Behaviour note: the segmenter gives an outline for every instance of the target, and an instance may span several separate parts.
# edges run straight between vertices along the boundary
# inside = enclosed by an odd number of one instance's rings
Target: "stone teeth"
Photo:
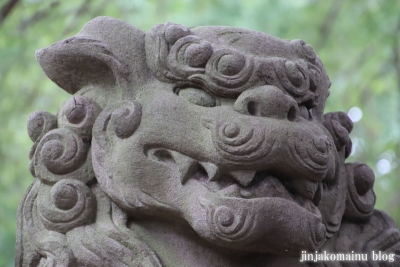
[[[177,152],[173,151],[171,151],[172,154],[176,163],[177,163],[180,173],[180,180],[182,185],[186,183],[188,179],[192,177],[197,171],[198,169],[198,165],[199,165],[197,161],[187,156]]]
[[[216,181],[220,179],[221,177],[221,173],[219,169],[215,164],[208,162],[199,162],[200,165],[204,168],[207,173],[210,182],[211,181]]]
[[[240,189],[240,195],[244,198],[250,198],[254,197],[252,193],[249,191],[244,189]]]
[[[291,189],[293,189],[296,193],[305,198],[311,200],[313,199],[318,188],[318,183],[307,180],[301,179],[296,180],[294,179],[289,181],[288,182],[288,183]]]
[[[254,170],[236,170],[238,171],[233,171],[229,172],[229,173],[233,179],[243,186],[245,186],[249,185],[254,178],[256,173],[256,171]]]
[[[228,197],[236,197],[240,198],[242,197],[240,193],[240,189],[238,185],[237,184],[233,184],[217,192],[221,195]]]

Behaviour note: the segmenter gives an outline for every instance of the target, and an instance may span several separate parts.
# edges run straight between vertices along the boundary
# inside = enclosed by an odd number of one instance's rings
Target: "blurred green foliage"
[[[354,144],[353,154],[347,161],[361,161],[370,165],[376,173],[375,191],[377,195],[377,208],[385,210],[400,224],[399,164],[400,148],[400,97],[400,3],[396,0],[328,0],[324,1],[304,0],[279,1],[275,0],[199,0],[119,0],[115,1],[75,0],[62,1],[52,0],[0,0],[0,9],[13,1],[17,4],[5,15],[5,8],[1,14],[5,19],[0,21],[0,220],[0,266],[14,267],[14,251],[17,207],[32,178],[28,170],[28,153],[32,143],[26,132],[26,121],[29,115],[36,110],[44,110],[55,113],[62,102],[68,99],[68,95],[45,77],[34,57],[34,51],[75,34],[89,20],[100,15],[112,16],[128,22],[146,31],[157,23],[170,21],[188,26],[205,25],[228,25],[260,31],[285,39],[302,39],[312,45],[324,63],[332,82],[331,95],[328,101],[326,111],[348,111],[352,108],[352,116],[356,121],[352,137]]]

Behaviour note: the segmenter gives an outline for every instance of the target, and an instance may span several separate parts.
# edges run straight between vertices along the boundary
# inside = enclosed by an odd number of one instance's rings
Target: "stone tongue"
[[[233,171],[229,172],[229,173],[233,179],[243,186],[248,186],[255,176],[256,172],[255,170],[236,170],[238,171]]]

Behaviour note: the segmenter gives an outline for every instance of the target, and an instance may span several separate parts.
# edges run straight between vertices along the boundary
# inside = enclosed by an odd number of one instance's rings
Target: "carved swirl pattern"
[[[201,204],[206,210],[207,215],[207,222],[210,229],[213,235],[219,239],[230,242],[238,242],[247,238],[251,233],[255,226],[255,219],[248,215],[252,213],[248,210],[235,210],[231,208],[224,205],[218,206],[211,202],[203,198],[199,200]]]
[[[141,121],[142,114],[142,110],[140,102],[135,101],[124,101],[122,102],[118,102],[114,105],[106,108],[101,112],[93,127],[95,143],[100,146],[101,149],[107,149],[108,140],[115,134],[109,132],[114,132],[117,137],[122,139],[130,137],[136,130],[139,126]]]
[[[54,231],[50,231],[43,226],[38,214],[38,203],[37,199],[43,185],[39,179],[35,179],[26,193],[22,208],[22,219],[19,223],[19,235],[17,237],[17,244],[22,246],[17,252],[15,266],[28,266],[73,267],[77,266],[76,260],[66,241],[65,235]]]
[[[135,101],[131,101],[129,102],[121,103],[120,107],[113,111],[110,122],[109,127],[115,130],[114,131],[117,136],[122,139],[130,137],[134,133],[138,127],[141,121],[142,111],[140,103]]]
[[[176,74],[182,77],[190,76],[196,74],[200,73],[204,73],[204,66],[208,61],[213,51],[211,44],[204,40],[203,40],[196,36],[192,35],[181,38],[177,41],[172,47],[170,52],[167,58],[167,64],[170,69]]]
[[[233,122],[227,122],[223,123],[217,122],[211,119],[203,118],[203,124],[212,131],[212,138],[215,146],[218,148],[217,151],[226,158],[235,161],[253,161],[263,157],[270,153],[275,142],[275,138],[271,139],[266,138],[265,133],[265,129],[262,127],[245,127]]]
[[[76,267],[77,263],[75,258],[72,252],[68,246],[65,236],[56,232],[51,232],[49,231],[46,235],[41,241],[43,248],[41,252],[45,256],[40,258],[38,266],[55,267]]]
[[[314,99],[315,97],[314,93],[310,91],[310,81],[309,76],[306,70],[300,65],[292,61],[282,59],[280,60],[274,60],[274,64],[275,72],[280,83],[285,90],[296,99],[297,102],[300,103],[306,102]]]
[[[331,112],[324,115],[324,120],[323,125],[330,133],[333,138],[336,147],[338,151],[343,151],[344,148],[344,155],[346,159],[350,155],[352,147],[352,142],[349,135],[353,128],[353,124],[347,114],[343,112]]]
[[[70,178],[79,180],[83,182],[87,182],[93,178],[94,174],[91,162],[91,153],[88,153],[90,149],[89,145],[87,144],[72,131],[66,128],[51,130],[41,140],[35,153],[34,160],[34,164],[35,172],[41,180],[50,183],[54,183],[62,179]]]
[[[142,109],[140,103],[135,101],[121,101],[107,107],[100,113],[93,128],[93,138],[92,142],[93,150],[93,159],[92,161],[96,171],[96,177],[100,184],[107,186],[108,190],[108,195],[121,206],[130,207],[142,204],[137,198],[136,192],[132,191],[129,197],[129,202],[121,192],[120,184],[115,182],[114,178],[114,166],[109,166],[110,162],[104,157],[112,150],[116,148],[112,147],[116,140],[128,138],[133,135],[136,130],[140,125],[142,114]]]
[[[360,220],[368,218],[372,214],[374,207],[376,199],[375,194],[373,190],[373,186],[375,179],[374,173],[366,164],[360,163],[346,163],[346,169],[348,181],[346,204],[345,217],[352,220]]]
[[[334,237],[331,241],[329,247],[332,252],[355,251],[369,254],[368,258],[368,262],[360,262],[354,266],[396,266],[400,258],[399,252],[400,248],[400,234],[394,221],[389,215],[382,211],[374,210],[368,220],[356,221],[352,221],[344,220],[340,230],[340,234]],[[387,254],[394,254],[394,262],[392,263],[382,261],[378,262],[372,258],[372,251]],[[339,266],[352,266],[354,265],[349,265],[349,262],[342,262]]]
[[[367,247],[370,248],[366,251],[379,250],[380,250],[384,249],[391,252],[398,251],[400,247],[400,235],[399,231],[396,227],[392,225],[388,225],[380,234],[373,239],[368,242]],[[395,255],[398,256],[395,258],[399,259],[400,257],[399,255]]]
[[[32,141],[35,142],[43,137],[47,132],[56,128],[57,128],[57,120],[56,116],[48,112],[44,111],[36,111],[29,116],[27,124],[28,134]]]
[[[128,218],[125,213],[103,193],[98,184],[91,188],[97,200],[97,205],[96,223],[75,228],[67,233],[66,236],[72,250],[77,259],[79,266],[96,267],[131,267],[138,266],[161,267],[162,265],[157,256],[146,243],[136,238],[126,226]]]
[[[168,57],[170,47],[179,39],[192,34],[190,30],[186,26],[170,23],[164,24],[159,24],[152,28],[150,32],[146,36],[146,57],[147,63],[150,68],[153,72],[155,76],[161,80],[166,82],[173,81],[183,81],[185,80],[171,72],[167,66],[166,58]]]
[[[38,196],[38,210],[40,218],[43,224],[47,229],[61,233],[65,233],[74,228],[92,222],[96,211],[96,202],[92,192],[85,184],[80,181],[71,179],[65,179],[56,183],[53,187],[43,184],[40,189]]]
[[[49,112],[43,111],[36,111],[30,115],[27,122],[27,126],[28,134],[31,139],[34,143],[29,153],[29,159],[32,159],[34,155],[38,145],[42,137],[48,132],[53,129],[57,128],[57,117]],[[29,165],[29,170],[33,177],[36,177],[33,162],[32,160]]]
[[[292,40],[291,43],[292,47],[295,49],[299,56],[306,59],[308,61],[313,64],[317,63],[316,62],[317,57],[315,52],[311,45],[307,44],[302,40],[298,39],[294,40]]]
[[[214,93],[225,94],[224,91],[228,91],[230,95],[235,94],[240,94],[248,86],[244,86],[252,76],[254,68],[254,57],[247,57],[239,52],[228,49],[218,49],[211,57],[206,67],[206,76],[211,83],[209,86],[210,90]]]
[[[319,95],[320,93],[321,92],[317,89],[321,89],[321,87],[323,80],[323,75],[320,69],[316,66],[312,64],[308,63],[307,65],[306,63],[307,69],[308,70],[306,70],[309,77],[310,87],[309,86],[310,91],[314,93],[315,95]]]
[[[92,129],[94,122],[101,110],[99,106],[92,100],[84,96],[77,95],[66,101],[59,111],[58,122],[59,127],[69,128],[79,136],[85,141],[90,141],[92,136]]]
[[[162,81],[173,82],[177,81],[191,85],[196,85],[213,94],[225,97],[235,97],[247,89],[257,85],[272,85],[276,86],[292,95],[298,104],[305,104],[310,108],[318,105],[317,97],[322,89],[322,71],[316,61],[316,55],[311,46],[300,40],[295,40],[290,43],[298,54],[299,58],[293,61],[277,57],[259,57],[243,53],[235,49],[210,43],[193,34],[189,29],[181,25],[168,23],[163,25],[156,25],[146,36],[146,48],[147,62],[154,75]]]
[[[331,167],[334,163],[332,159],[331,149],[333,145],[329,139],[321,136],[316,136],[309,145],[305,145],[302,141],[302,137],[298,137],[294,140],[288,142],[288,146],[291,155],[295,162],[301,163],[301,166],[297,167],[304,167],[313,173],[316,173],[321,175],[326,174],[327,170],[331,169]]]

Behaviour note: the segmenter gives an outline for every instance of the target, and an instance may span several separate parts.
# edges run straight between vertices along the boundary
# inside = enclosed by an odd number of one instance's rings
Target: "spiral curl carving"
[[[366,219],[372,215],[374,207],[376,199],[375,194],[373,190],[373,186],[375,179],[373,171],[365,164],[356,162],[346,164],[346,169],[348,181],[347,186],[346,210],[344,216],[349,219],[356,221]]]
[[[305,146],[301,139],[299,135],[296,139],[292,141],[288,144],[290,152],[293,158],[302,165],[298,167],[303,167],[315,173],[322,175],[327,173],[328,170],[335,170],[330,167],[335,163],[332,160],[331,153],[333,145],[329,139],[325,137],[316,137],[312,140],[308,146]],[[333,177],[332,173],[329,177]]]
[[[205,68],[205,77],[201,77],[208,85],[208,90],[209,90],[218,95],[237,95],[255,83],[247,84],[252,76],[255,66],[254,57],[244,55],[238,51],[227,49],[218,49],[211,56]],[[200,77],[192,77],[192,79],[196,78],[200,78]]]
[[[77,260],[78,266],[95,267],[132,267],[137,266],[160,267],[162,266],[156,255],[147,244],[137,238],[133,235],[131,230],[127,228],[127,224],[128,218],[125,212],[121,209],[107,197],[98,184],[90,187],[97,200],[97,205],[96,222],[82,227],[78,227],[73,229],[65,235]],[[106,258],[104,252],[108,253]]]
[[[92,137],[92,128],[95,121],[98,115],[101,111],[101,108],[92,100],[84,96],[76,95],[63,104],[63,105],[59,111],[58,120],[58,124],[60,128],[62,127],[69,128],[85,141],[90,141]]]
[[[41,245],[41,254],[45,256],[39,259],[40,264],[37,266],[56,267],[77,267],[77,262],[72,252],[67,243],[66,237],[59,233],[50,231],[46,231],[42,240],[40,241]],[[28,266],[34,266],[33,265]]]
[[[89,144],[84,143],[82,139],[77,136],[72,130],[65,128],[53,130],[47,133],[40,142],[34,156],[34,166],[35,172],[42,181],[49,183],[54,183],[62,179],[76,179],[86,183],[94,177],[93,168],[91,162],[91,153],[88,153],[90,149]]]
[[[247,89],[257,85],[274,85],[289,93],[300,104],[305,104],[310,108],[317,106],[319,101],[318,96],[323,88],[322,79],[322,73],[315,53],[312,47],[301,40],[296,40],[289,42],[297,53],[298,58],[293,61],[278,57],[266,57],[256,56],[249,53],[244,53],[234,48],[211,43],[195,35],[187,28],[181,25],[168,23],[158,25],[151,29],[146,38],[146,54],[147,62],[154,75],[162,81],[171,82],[180,82],[185,84],[196,85],[212,94],[225,97],[236,97]]]
[[[286,91],[296,99],[297,103],[302,103],[315,100],[315,95],[310,89],[310,82],[309,75],[306,70],[299,64],[295,62],[287,60],[281,59],[279,60],[274,60],[273,62],[276,74],[279,82],[285,91]]]
[[[291,42],[292,46],[298,54],[300,56],[308,61],[313,64],[317,63],[316,62],[317,57],[315,52],[311,45],[305,43],[303,40],[298,39],[296,40],[292,40]]]
[[[182,25],[170,23],[164,24],[159,24],[152,28],[146,36],[145,42],[146,50],[146,57],[147,63],[149,67],[157,78],[167,82],[172,80],[174,81],[178,80],[182,81],[185,80],[173,73],[170,69],[167,63],[167,57],[169,57],[170,49],[179,40],[189,35],[192,35],[191,31],[186,27]]]
[[[208,61],[213,51],[210,43],[198,37],[193,35],[189,35],[180,39],[172,46],[169,54],[167,58],[167,66],[177,75],[183,77],[189,76],[200,73],[204,73],[204,67]]]
[[[95,198],[91,190],[85,184],[80,181],[71,179],[65,179],[58,182],[53,186],[42,184],[37,198],[39,216],[46,229],[61,233],[65,233],[76,227],[90,223],[93,221],[96,210],[96,203]]]
[[[192,35],[191,34],[190,30],[186,27],[182,25],[170,23],[167,23],[165,26],[165,38],[168,43],[168,44],[172,45],[175,44],[176,41],[188,35]]]
[[[116,136],[122,139],[130,137],[134,133],[138,127],[141,121],[142,112],[142,108],[140,103],[136,101],[125,101],[127,102],[118,103],[118,108],[112,111],[110,121],[108,125],[108,129],[115,131]]]
[[[49,112],[43,111],[36,111],[30,115],[27,122],[27,126],[28,134],[31,139],[34,143],[30,151],[29,155],[29,159],[32,159],[39,143],[39,142],[44,135],[51,130],[57,128],[57,117]],[[29,167],[31,173],[34,177],[36,176],[34,172],[33,164],[31,163]]]
[[[324,120],[323,125],[330,133],[333,138],[336,147],[338,151],[342,151],[344,148],[344,154],[346,159],[350,155],[352,147],[352,142],[349,135],[353,128],[353,124],[347,114],[343,112],[331,112],[324,115]]]
[[[231,208],[224,205],[218,206],[211,202],[203,198],[199,200],[201,204],[206,210],[207,218],[207,222],[210,229],[213,235],[219,239],[231,242],[237,242],[246,239],[251,233],[255,225],[255,220],[248,215],[249,210],[235,210]]]
[[[27,122],[27,126],[28,134],[32,141],[35,142],[40,139],[49,131],[56,128],[57,126],[57,120],[56,116],[48,112],[44,111],[36,111],[30,115]]]
[[[212,131],[212,138],[215,145],[218,149],[217,151],[226,158],[237,161],[252,161],[264,157],[271,152],[273,146],[276,140],[273,134],[271,134],[272,139],[268,139],[265,135],[265,128],[253,125],[243,126],[233,122],[220,123],[208,118],[203,118],[203,125]]]
[[[310,87],[309,86],[310,91],[314,93],[316,95],[318,95],[322,92],[320,92],[323,79],[323,74],[322,74],[320,69],[315,66],[315,65],[308,63],[307,66],[307,74],[309,75]]]

